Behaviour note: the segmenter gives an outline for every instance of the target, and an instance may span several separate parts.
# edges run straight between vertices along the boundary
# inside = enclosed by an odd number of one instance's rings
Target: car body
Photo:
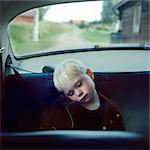
[[[8,29],[10,22],[17,16],[23,12],[37,7],[64,3],[81,2],[81,0],[48,0],[40,1],[36,0],[32,1],[15,1],[9,0],[7,1],[1,1],[0,30],[0,92],[2,109],[1,110],[1,140],[2,148],[7,149],[21,149],[25,148],[30,149],[86,149],[84,148],[93,149],[149,149],[149,82],[150,60],[150,44],[149,38],[143,39],[143,35],[141,36],[143,41],[140,43],[130,43],[112,44],[105,46],[103,44],[84,47],[63,48],[62,52],[62,45],[58,46],[52,51],[45,51],[25,54],[15,53]],[[50,129],[40,130],[35,129],[38,118],[38,108],[37,104],[41,104],[41,101],[45,101],[46,105],[52,105],[59,94],[57,90],[54,87],[52,77],[53,79],[53,70],[58,63],[68,58],[74,58],[80,60],[93,70],[94,74],[98,79],[99,85],[102,93],[118,104],[123,115],[126,129],[126,131],[97,131],[79,130],[75,131],[71,130],[58,130],[54,131]],[[114,8],[115,12],[122,7],[126,7],[130,1],[118,3]],[[66,41],[69,43],[77,43],[70,38],[71,39]],[[138,0],[138,7],[144,1]],[[128,34],[123,34],[126,40]],[[111,36],[118,36],[118,32],[116,33]],[[149,27],[149,21],[145,24]],[[142,43],[145,39],[146,43]],[[45,107],[41,105],[42,109]],[[116,39],[113,39],[114,43]],[[111,37],[115,38],[119,37]]]

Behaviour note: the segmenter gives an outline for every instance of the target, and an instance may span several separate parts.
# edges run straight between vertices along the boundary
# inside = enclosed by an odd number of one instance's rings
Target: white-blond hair
[[[54,85],[58,91],[62,92],[64,89],[66,85],[66,82],[69,80],[73,79],[75,77],[79,76],[81,74],[85,74],[86,72],[86,68],[80,61],[73,59],[68,59],[63,61],[58,65],[57,65],[54,71],[53,79]]]

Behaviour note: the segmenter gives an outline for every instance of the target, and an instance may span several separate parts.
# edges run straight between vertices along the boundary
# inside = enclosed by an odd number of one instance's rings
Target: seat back
[[[3,126],[6,131],[29,131],[36,130],[36,125],[39,119],[41,110],[44,110],[45,105],[51,105],[55,102],[56,98],[60,95],[54,87],[52,80],[53,74],[51,73],[40,73],[38,74],[23,74],[22,76],[24,81],[20,81],[16,75],[11,75],[6,78],[5,83],[5,99],[4,104]],[[101,93],[103,94],[113,101],[119,106],[120,110],[123,115],[126,130],[131,131],[139,132],[144,134],[148,133],[149,127],[149,72],[140,72],[136,73],[95,73],[96,78],[95,79],[96,86],[100,89]]]
[[[136,73],[132,72],[134,73],[115,73],[105,74],[97,73],[96,76],[97,76],[96,81],[97,85],[102,93],[108,97],[110,99],[116,102],[116,103],[119,107],[122,114],[123,114],[124,122],[125,126],[128,131],[140,132],[146,134],[148,133],[149,129],[149,79],[150,75],[149,72],[140,72]]]
[[[5,81],[5,96],[3,104],[2,127],[4,131],[31,131],[36,130],[36,126],[42,112],[47,106],[52,104],[57,97],[58,96],[58,92],[57,91],[54,87],[52,81],[52,76],[47,74],[25,74],[19,77],[15,75],[11,75],[6,78]]]

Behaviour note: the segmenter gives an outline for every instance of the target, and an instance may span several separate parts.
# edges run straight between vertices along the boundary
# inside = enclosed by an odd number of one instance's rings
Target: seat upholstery
[[[48,105],[52,105],[55,101],[55,99],[60,95],[54,87],[52,80],[52,73],[40,73],[38,74],[23,74],[22,76],[24,80],[23,82],[18,79],[15,75],[11,75],[6,78],[5,83],[5,100],[3,104],[3,127],[5,131],[31,131],[36,130],[36,124],[39,119],[41,111]],[[149,72],[140,72],[134,73],[95,73],[96,79],[95,77],[96,86],[101,92],[103,94],[113,101],[115,101],[124,117],[124,123],[127,131],[132,131],[147,134],[149,127]]]

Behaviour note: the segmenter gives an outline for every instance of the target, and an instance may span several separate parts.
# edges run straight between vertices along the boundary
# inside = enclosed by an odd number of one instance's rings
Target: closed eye
[[[70,90],[67,94],[67,96],[73,96],[74,95],[74,91],[72,90]]]

